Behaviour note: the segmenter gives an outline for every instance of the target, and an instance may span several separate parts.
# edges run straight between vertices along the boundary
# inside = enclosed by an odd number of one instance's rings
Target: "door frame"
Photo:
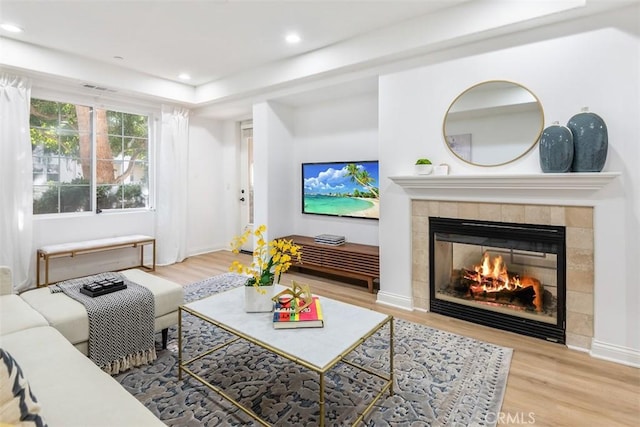
[[[239,146],[240,150],[239,161],[240,194],[238,199],[239,203],[240,220],[238,234],[239,235],[248,230],[253,230],[253,125],[252,120],[240,122],[240,139]],[[254,239],[250,238],[240,249],[243,251],[252,253],[254,248]]]

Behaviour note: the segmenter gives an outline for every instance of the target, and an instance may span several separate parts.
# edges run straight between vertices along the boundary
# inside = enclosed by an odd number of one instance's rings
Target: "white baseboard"
[[[204,248],[191,249],[187,254],[188,257],[206,254],[209,253],[216,252],[227,249],[229,248],[217,247],[202,247]]]
[[[412,299],[403,296],[382,291],[377,292],[377,298],[376,303],[394,307],[395,308],[399,308],[404,310],[413,311]]]
[[[594,339],[591,346],[590,355],[595,358],[606,360],[634,367],[640,368],[640,351],[635,349],[602,342]]]
[[[582,347],[575,346],[567,344],[566,347],[572,350],[577,351],[584,353],[590,354],[590,349]]]

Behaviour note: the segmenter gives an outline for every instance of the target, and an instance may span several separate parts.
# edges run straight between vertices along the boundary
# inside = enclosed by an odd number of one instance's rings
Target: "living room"
[[[637,2],[587,2],[563,11],[538,11],[538,17],[495,17],[496,23],[470,21],[444,29],[435,24],[457,10],[441,11],[442,15],[415,21],[412,25],[430,31],[431,41],[419,44],[419,34],[398,27],[387,30],[388,40],[379,47],[384,48],[405,34],[404,55],[385,53],[378,62],[363,50],[349,62],[332,68],[326,62],[310,70],[278,74],[260,88],[255,74],[246,74],[222,83],[206,83],[196,87],[123,71],[117,65],[97,66],[68,53],[54,53],[44,48],[2,37],[2,70],[32,79],[32,97],[88,96],[146,108],[159,115],[163,104],[189,109],[187,187],[176,199],[187,207],[183,217],[183,258],[225,249],[243,227],[239,220],[239,121],[252,120],[255,146],[255,224],[267,224],[269,238],[293,234],[312,236],[324,233],[343,235],[351,242],[380,246],[381,275],[375,303],[418,313],[427,311],[416,302],[412,241],[412,200],[593,207],[593,299],[590,303],[591,334],[570,343],[571,347],[597,358],[640,367],[640,320],[636,265],[640,255],[640,174],[638,170],[640,130],[637,119],[640,115],[640,10]],[[537,146],[516,161],[497,167],[478,167],[459,160],[445,145],[442,133],[443,119],[452,101],[463,91],[479,82],[504,79],[522,84],[537,96],[543,108],[545,127],[556,121],[564,123],[585,106],[605,119],[609,133],[609,150],[603,173],[620,173],[598,190],[584,189],[542,179]],[[300,164],[306,162],[380,160],[380,221],[301,215]],[[73,240],[84,240],[139,233],[158,237],[159,265],[172,263],[154,209],[129,213],[34,217],[32,249]],[[450,176],[469,176],[471,181],[492,180],[483,187],[404,189],[391,178],[414,175],[413,166],[417,157],[429,157],[435,164],[448,163]],[[131,258],[93,255],[86,264],[61,261],[52,267],[53,277],[87,275],[96,266],[117,269],[129,263]],[[77,85],[88,81],[119,90],[119,95],[80,91]],[[521,186],[495,185],[495,181],[515,182],[523,174],[533,180]],[[363,39],[364,47],[370,48],[377,38]],[[30,265],[31,279],[35,278],[35,266]]]

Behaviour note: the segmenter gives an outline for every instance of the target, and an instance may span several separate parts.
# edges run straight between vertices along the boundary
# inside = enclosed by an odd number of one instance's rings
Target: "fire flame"
[[[529,277],[523,277],[522,279],[517,275],[509,275],[506,264],[500,254],[492,259],[487,251],[483,255],[481,264],[473,267],[475,271],[465,270],[464,278],[475,282],[471,287],[472,292],[487,292],[496,293],[504,290],[509,291],[515,291],[533,286],[535,293],[535,297],[533,303],[537,311],[542,311],[543,307],[543,288],[541,283],[537,279]]]
[[[475,281],[486,291],[514,290],[522,286],[518,276],[509,276],[506,264],[504,263],[503,258],[499,255],[492,260],[488,252],[484,252],[481,264],[473,267],[476,273],[475,277],[466,277]]]

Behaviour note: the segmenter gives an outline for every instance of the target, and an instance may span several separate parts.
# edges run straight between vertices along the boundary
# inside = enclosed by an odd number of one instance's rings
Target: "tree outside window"
[[[101,109],[87,106],[36,99],[32,99],[30,128],[32,145],[33,169],[34,214],[78,212],[94,210],[144,208],[148,206],[149,170],[148,164],[149,126],[148,116]]]

